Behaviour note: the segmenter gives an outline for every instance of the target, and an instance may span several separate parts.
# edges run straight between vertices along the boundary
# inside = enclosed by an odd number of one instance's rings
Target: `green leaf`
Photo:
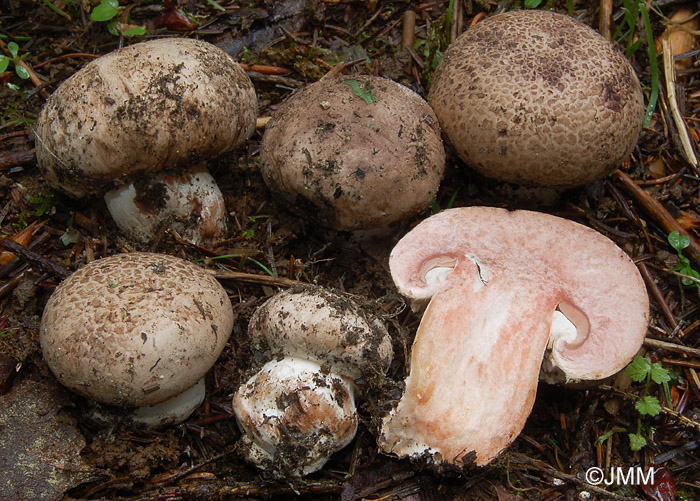
[[[640,434],[628,434],[630,441],[630,448],[634,451],[638,451],[642,449],[647,443],[645,438]]]
[[[344,83],[350,86],[356,96],[364,100],[367,105],[372,104],[376,102],[376,98],[372,92],[370,82],[368,81],[362,86],[358,80],[351,79],[345,79]]]
[[[663,368],[661,362],[654,362],[651,367],[651,379],[658,384],[668,383],[671,379],[671,374],[669,370],[665,368]]]
[[[118,12],[118,8],[115,6],[109,4],[112,3],[119,3],[117,2],[111,2],[111,0],[107,0],[102,3],[96,6],[91,13],[90,18],[94,21],[99,22],[108,21],[115,17]]]
[[[19,48],[18,44],[15,42],[9,42],[7,45],[8,50],[10,53],[13,59],[17,58],[18,54]]]
[[[668,241],[671,246],[678,252],[684,249],[690,245],[690,238],[686,235],[682,235],[677,231],[672,231],[668,236]]]
[[[107,24],[107,29],[109,33],[115,36],[119,36],[119,31],[118,33],[117,27],[120,23],[118,21],[114,21]]]
[[[213,6],[217,10],[225,12],[227,10],[215,1],[211,0],[207,0],[208,3]]]
[[[538,7],[542,2],[542,0],[525,0],[524,2],[524,6],[529,9],[534,9]]]
[[[141,36],[146,35],[147,31],[144,27],[140,26],[135,26],[133,27],[125,30],[121,33],[125,36]]]
[[[4,72],[7,68],[8,67],[10,62],[10,58],[6,56],[0,56],[0,73]]]
[[[649,359],[640,355],[636,355],[630,364],[627,366],[626,371],[630,378],[634,381],[639,382],[644,381],[647,377],[651,370],[651,363]]]
[[[28,70],[23,66],[16,64],[15,67],[15,72],[21,79],[25,80],[30,78],[30,74]]]
[[[647,395],[635,403],[635,407],[640,414],[654,416],[658,415],[661,410],[661,406],[657,398],[652,396]]]

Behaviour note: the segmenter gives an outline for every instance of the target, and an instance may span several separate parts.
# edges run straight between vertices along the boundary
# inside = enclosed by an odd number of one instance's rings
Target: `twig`
[[[39,254],[30,250],[23,246],[9,239],[4,239],[2,242],[2,247],[7,250],[13,253],[20,258],[25,260],[42,271],[56,276],[62,279],[67,278],[71,273],[68,269],[43,257]]]
[[[687,127],[680,112],[677,101],[676,90],[676,77],[672,49],[670,46],[670,41],[668,37],[662,38],[662,46],[665,75],[665,84],[668,102],[675,125],[679,135],[685,158],[697,172],[698,166],[698,161],[694,151]]]
[[[616,500],[627,501],[637,498],[632,498],[616,494],[594,485],[588,483],[574,475],[562,472],[542,462],[529,457],[523,454],[514,452],[509,452],[508,457],[522,464],[526,467],[530,467],[559,479],[575,484],[595,494],[603,496],[603,499],[611,499]]]
[[[675,352],[693,356],[696,357],[700,357],[700,349],[698,349],[679,344],[653,339],[647,337],[644,341],[644,345],[651,348],[662,349]]]
[[[408,47],[412,47],[414,41],[415,33],[416,11],[409,9],[404,12],[403,19],[402,33],[401,44],[402,51]]]
[[[610,26],[612,16],[613,6],[613,0],[600,0],[599,28],[599,31],[606,39],[610,40],[612,37]]]
[[[267,275],[261,275],[239,272],[220,270],[207,270],[218,280],[233,280],[248,283],[284,287],[291,287],[297,285],[309,285],[304,282],[283,277],[278,277]]]
[[[0,155],[0,169],[6,169],[14,166],[30,164],[35,160],[35,149],[31,147],[31,149],[23,151],[11,152]]]
[[[667,320],[671,325],[671,327],[675,329],[678,324],[674,315],[667,303],[653,276],[644,262],[638,262],[637,266],[649,290],[659,306],[660,306],[663,313]],[[685,336],[684,335],[681,330],[681,337]]]
[[[645,190],[640,187],[626,174],[620,170],[616,170],[612,175],[621,182],[623,186],[630,195],[646,209],[649,214],[657,221],[668,234],[676,230],[682,235],[687,236],[690,240],[690,244],[687,250],[689,256],[696,264],[700,265],[700,246],[694,238],[680,225],[663,206],[662,204],[648,194]]]

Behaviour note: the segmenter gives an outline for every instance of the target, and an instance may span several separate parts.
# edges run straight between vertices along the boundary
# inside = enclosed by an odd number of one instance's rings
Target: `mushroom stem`
[[[206,388],[203,376],[195,385],[176,396],[154,405],[140,407],[133,412],[129,417],[132,422],[144,425],[151,428],[172,425],[180,423],[187,419],[204,400],[206,393]]]
[[[400,449],[405,454],[418,454],[427,450],[440,462],[468,464],[473,458],[479,466],[487,464],[512,442],[524,425],[534,402],[541,363],[548,343],[553,311],[557,305],[556,295],[539,292],[535,295],[511,269],[489,270],[490,279],[480,287],[472,280],[481,271],[476,263],[468,258],[460,261],[443,289],[435,294],[427,308],[416,336],[411,359],[411,372],[406,381],[406,390],[397,408],[383,420],[380,442],[385,451]]]
[[[148,181],[128,184],[108,192],[105,196],[105,201],[114,220],[121,230],[131,238],[144,242],[150,241],[162,227],[175,229],[187,240],[196,244],[215,241],[221,239],[226,230],[227,214],[223,196],[214,179],[204,165],[199,166],[181,173],[160,173]]]

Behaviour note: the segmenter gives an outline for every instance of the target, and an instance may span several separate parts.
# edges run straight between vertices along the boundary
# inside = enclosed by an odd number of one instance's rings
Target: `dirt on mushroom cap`
[[[130,180],[135,173],[176,167],[209,158],[234,149],[254,132],[257,109],[257,99],[250,79],[235,61],[223,51],[208,43],[192,39],[161,39],[137,44],[114,51],[91,62],[61,84],[44,106],[37,121],[36,134],[37,161],[48,182],[54,187],[77,197],[102,191]]]
[[[126,406],[152,405],[176,395],[195,384],[211,367],[223,349],[233,327],[233,314],[231,304],[222,286],[213,277],[195,265],[170,255],[146,253],[127,253],[100,259],[80,269],[59,285],[47,303],[42,319],[40,335],[44,358],[60,382],[77,392],[103,402]]]
[[[262,172],[266,182],[291,208],[334,228],[348,230],[382,227],[415,214],[428,207],[435,197],[444,169],[444,151],[436,117],[425,101],[407,88],[385,78],[354,75],[325,79],[308,86],[291,97],[281,106],[267,125],[261,148]]]
[[[627,158],[636,144],[642,125],[644,111],[643,98],[639,82],[630,64],[616,47],[589,27],[568,16],[551,12],[527,10],[503,13],[484,20],[467,30],[447,50],[435,74],[430,93],[430,102],[450,143],[464,161],[485,175],[504,181],[560,187],[576,186],[603,177]]]

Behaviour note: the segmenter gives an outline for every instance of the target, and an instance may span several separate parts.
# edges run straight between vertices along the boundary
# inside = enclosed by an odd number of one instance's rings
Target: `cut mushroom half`
[[[595,231],[572,221],[541,213],[479,207],[446,210],[423,221],[399,241],[390,257],[391,274],[400,292],[410,298],[429,302],[416,333],[405,391],[397,406],[383,419],[379,441],[383,451],[403,457],[429,456],[433,462],[461,466],[474,462],[483,466],[498,456],[519,435],[533,406],[541,367],[548,367],[566,381],[602,379],[619,371],[632,359],[642,344],[648,320],[648,296],[643,282],[632,260],[610,240]]]

